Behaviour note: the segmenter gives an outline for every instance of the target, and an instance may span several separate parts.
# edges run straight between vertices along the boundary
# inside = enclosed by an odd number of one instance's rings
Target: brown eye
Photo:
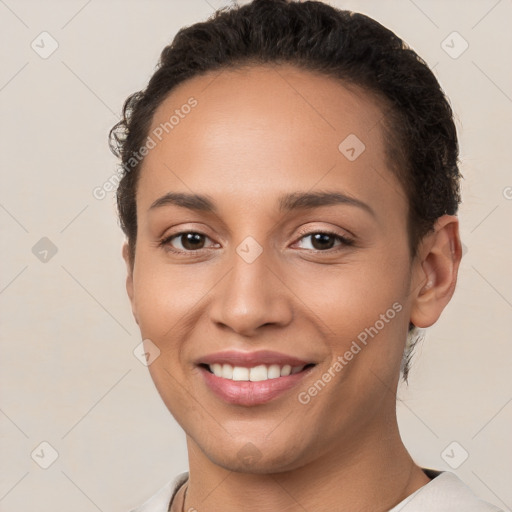
[[[164,246],[172,251],[179,252],[189,252],[204,249],[205,247],[205,241],[210,238],[201,233],[193,232],[182,232],[170,236],[161,241],[160,245]]]
[[[184,249],[189,250],[194,250],[201,249],[204,242],[204,235],[197,233],[187,233],[185,234],[181,234],[178,238],[181,242]]]
[[[354,244],[352,240],[342,236],[335,233],[327,232],[312,232],[302,236],[301,241],[308,239],[308,237],[312,241],[309,243],[310,247],[304,247],[302,248],[315,250],[324,252],[334,248],[336,246],[349,246]]]
[[[314,249],[320,250],[329,249],[333,247],[335,243],[335,237],[329,234],[323,233],[317,233],[312,235],[311,234],[312,245]]]

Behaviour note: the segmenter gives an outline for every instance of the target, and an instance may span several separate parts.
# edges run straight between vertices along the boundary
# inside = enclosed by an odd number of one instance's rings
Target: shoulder
[[[186,481],[189,475],[187,471],[179,474],[172,480],[170,481],[155,494],[140,506],[130,511],[131,512],[168,512],[173,498],[178,490]]]
[[[462,510],[466,512],[504,512],[497,507],[478,498],[464,482],[456,475],[448,471],[438,471],[422,468],[432,480],[412,494],[388,512],[452,512]],[[188,480],[189,472],[182,472],[169,482],[154,495],[141,505],[129,512],[167,512],[178,489]]]
[[[503,512],[497,507],[478,498],[464,482],[454,473],[447,471],[441,471],[431,470],[423,468],[426,473],[432,480],[424,486],[419,489],[388,512],[452,512],[462,510],[465,512]]]

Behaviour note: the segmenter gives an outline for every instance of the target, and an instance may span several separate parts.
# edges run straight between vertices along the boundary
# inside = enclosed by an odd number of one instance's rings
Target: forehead
[[[375,97],[357,87],[347,85],[338,80],[287,65],[264,65],[210,72],[182,83],[168,95],[155,112],[148,135],[154,140],[155,146],[144,159],[139,183],[138,198],[146,207],[167,189],[198,192],[221,191],[224,196],[250,201],[290,191],[337,186],[354,195],[364,196],[370,201],[383,193],[382,187],[389,188],[394,179],[388,168],[381,122],[385,112]],[[391,188],[397,191],[398,186],[395,181]]]

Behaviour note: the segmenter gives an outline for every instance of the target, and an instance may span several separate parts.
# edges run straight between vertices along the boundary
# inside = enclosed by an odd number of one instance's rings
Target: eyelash
[[[325,250],[305,249],[314,252],[315,254],[322,253],[330,253],[337,252],[343,246],[354,246],[355,240],[328,230],[318,230],[316,231],[299,231],[300,236],[297,241],[312,235],[319,234],[327,235],[339,240],[341,243],[337,248],[335,247]],[[205,249],[188,250],[184,251],[173,248],[170,243],[174,238],[178,238],[183,235],[190,234],[197,234],[209,238],[206,234],[196,231],[182,231],[171,235],[160,240],[157,246],[164,248],[168,251],[177,254],[189,256],[195,256],[200,251]]]
[[[298,240],[317,234],[327,235],[333,238],[338,239],[341,243],[336,250],[335,247],[325,250],[320,250],[310,249],[308,250],[313,251],[316,253],[329,253],[336,252],[342,248],[342,246],[354,246],[355,240],[346,236],[343,236],[335,232],[327,230],[319,230],[315,231],[307,230],[299,230],[299,234],[300,236]]]

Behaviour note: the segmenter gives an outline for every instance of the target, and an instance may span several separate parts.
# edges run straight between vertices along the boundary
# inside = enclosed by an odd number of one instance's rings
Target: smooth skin
[[[199,104],[145,156],[136,195],[138,228],[134,262],[130,260],[127,244],[122,248],[128,271],[127,290],[143,339],[150,339],[162,353],[148,368],[163,401],[186,433],[190,472],[184,511],[193,507],[201,512],[324,511],[386,511],[430,481],[410,457],[400,438],[396,416],[396,392],[409,321],[422,328],[434,324],[453,295],[461,253],[457,216],[439,217],[434,232],[424,237],[416,260],[410,258],[406,226],[407,202],[403,189],[388,166],[382,123],[386,110],[371,94],[329,78],[286,65],[263,65],[211,73],[181,83],[155,111],[150,133],[193,96]],[[232,405],[215,396],[205,384],[194,360],[225,348],[246,351],[269,349],[318,363],[299,386],[258,407]],[[301,404],[296,396],[314,384],[349,347],[361,332],[375,323],[396,302],[403,308],[308,404]],[[283,194],[318,191],[342,193],[365,203],[374,212],[347,203],[280,212],[278,198]],[[208,195],[217,212],[195,210],[172,204],[151,208],[155,201],[169,192]],[[352,162],[337,147],[351,133],[365,144],[365,150]],[[235,250],[250,235],[264,252],[249,264]],[[238,453],[249,446],[257,456],[250,466]],[[184,236],[168,237],[181,232],[203,234],[191,245]],[[326,231],[336,233],[319,244],[312,235]],[[182,510],[183,487],[172,510]],[[344,245],[337,236],[351,238],[354,245]]]

